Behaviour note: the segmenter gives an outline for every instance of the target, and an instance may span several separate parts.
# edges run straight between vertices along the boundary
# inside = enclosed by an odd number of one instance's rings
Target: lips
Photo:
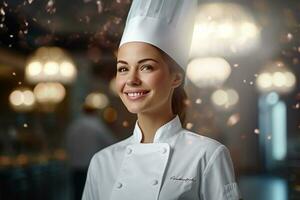
[[[134,100],[139,99],[145,96],[150,92],[146,90],[139,90],[137,91],[128,91],[124,92],[129,99]]]

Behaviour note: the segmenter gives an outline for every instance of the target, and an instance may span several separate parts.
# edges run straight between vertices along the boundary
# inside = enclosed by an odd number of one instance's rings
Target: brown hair
[[[185,122],[186,114],[186,108],[187,108],[186,104],[187,98],[188,100],[187,94],[184,88],[185,78],[185,72],[169,55],[162,51],[163,50],[158,49],[161,53],[169,68],[171,73],[175,72],[179,73],[178,72],[182,74],[182,81],[181,85],[174,89],[173,95],[172,98],[172,109],[173,113],[178,115],[182,124],[186,123]]]

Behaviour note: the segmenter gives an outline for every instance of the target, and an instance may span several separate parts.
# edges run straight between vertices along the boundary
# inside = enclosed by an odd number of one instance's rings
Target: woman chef
[[[91,161],[83,194],[82,200],[201,200],[239,200],[238,188],[236,183],[231,159],[227,148],[216,141],[181,128],[184,117],[184,100],[186,96],[183,88],[184,82],[184,71],[187,61],[193,29],[195,12],[197,5],[196,0],[133,0],[120,45],[118,50],[116,84],[120,98],[130,112],[137,114],[137,120],[132,136],[120,142],[106,148],[95,154]]]

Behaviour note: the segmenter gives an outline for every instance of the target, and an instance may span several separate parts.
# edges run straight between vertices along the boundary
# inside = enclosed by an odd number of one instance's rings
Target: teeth
[[[128,93],[128,96],[132,97],[139,96],[145,94],[142,92],[135,92],[133,93]]]

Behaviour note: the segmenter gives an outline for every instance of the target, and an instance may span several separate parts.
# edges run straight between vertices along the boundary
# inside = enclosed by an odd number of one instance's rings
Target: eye
[[[145,71],[150,71],[154,68],[150,65],[148,64],[146,65],[142,65],[141,68],[142,71],[147,70]]]
[[[122,66],[118,68],[117,71],[120,72],[124,72],[128,70],[127,67]]]

